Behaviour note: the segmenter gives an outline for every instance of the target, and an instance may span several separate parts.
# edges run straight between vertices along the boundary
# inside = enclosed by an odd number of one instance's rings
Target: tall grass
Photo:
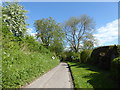
[[[5,88],[18,88],[25,85],[25,84],[30,82],[39,76],[43,74],[54,67],[59,64],[59,60],[56,56],[54,60],[52,58],[53,54],[55,57],[55,55],[41,45],[36,42],[36,41],[32,42],[31,43],[31,44],[27,42],[23,44],[18,43],[18,42],[11,41],[9,42],[4,42],[2,56],[2,87]],[[35,42],[37,43],[35,44],[34,42]]]

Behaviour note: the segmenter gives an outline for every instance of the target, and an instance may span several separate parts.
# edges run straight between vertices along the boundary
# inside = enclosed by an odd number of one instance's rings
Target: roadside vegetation
[[[22,86],[26,84],[27,83],[31,82],[33,80],[37,77],[43,74],[49,70],[53,68],[57,65],[59,64],[59,60],[56,56],[54,60],[51,57],[54,55],[51,53],[47,53],[31,52],[24,51],[26,52],[24,52],[20,50],[8,49],[10,50],[4,50],[3,54],[2,71],[2,76],[3,76],[2,80],[3,86],[1,87],[6,88],[17,88]]]
[[[6,2],[8,3],[3,3],[2,8],[2,17],[0,17],[0,21],[2,21],[1,25],[2,38],[0,35],[0,39],[2,43],[2,56],[2,87],[5,88],[19,88],[29,83],[46,72],[58,65],[60,61],[65,61],[66,63],[67,61],[70,66],[74,80],[75,86],[75,88],[117,88],[120,83],[120,45],[108,46],[106,46],[94,48],[95,45],[97,45],[97,41],[93,35],[93,34],[95,30],[95,24],[94,20],[90,17],[86,15],[82,15],[78,17],[71,17],[66,21],[63,23],[59,23],[55,21],[52,17],[44,18],[35,21],[34,24],[36,35],[32,36],[27,33],[28,29],[27,27],[28,25],[26,22],[27,17],[26,15],[27,11],[17,2]]]
[[[92,50],[87,50],[81,51],[80,55],[80,59],[78,63],[78,60],[74,61],[76,60],[68,60],[68,63],[70,67],[72,75],[73,75],[73,80],[75,84],[75,88],[119,88],[120,80],[120,71],[119,73],[120,67],[120,61],[119,52],[120,54],[119,50],[119,48],[120,50],[119,45],[115,46],[109,46],[99,47]],[[101,54],[102,56],[97,56]],[[102,54],[101,53],[102,51]]]
[[[53,68],[59,64],[59,58],[54,51],[51,50],[51,52],[47,47],[46,49],[45,45],[37,41],[34,37],[27,34],[26,33],[27,30],[25,21],[26,17],[25,15],[26,11],[22,9],[22,5],[21,7],[18,3],[4,3],[2,11],[3,12],[2,23],[2,88],[20,88],[20,87],[25,85],[43,74]],[[53,56],[56,59],[52,59]]]

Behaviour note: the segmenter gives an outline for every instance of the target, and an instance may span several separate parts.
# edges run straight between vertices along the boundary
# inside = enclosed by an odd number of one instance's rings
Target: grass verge
[[[74,80],[75,86],[75,88],[118,88],[117,83],[116,85],[116,81],[115,83],[111,78],[110,72],[106,71],[100,70],[97,68],[86,64],[82,64],[78,63],[68,62],[69,65],[71,69]]]

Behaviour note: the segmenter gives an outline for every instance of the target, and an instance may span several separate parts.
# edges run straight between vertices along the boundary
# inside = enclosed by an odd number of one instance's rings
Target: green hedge
[[[111,67],[111,71],[114,78],[120,83],[120,57],[116,58],[112,61]]]
[[[85,50],[81,52],[80,57],[80,62],[83,63],[87,63],[91,60],[91,56],[92,50]]]
[[[92,53],[91,58],[92,58],[90,63],[93,65],[94,65],[105,70],[110,70],[111,66],[111,61],[115,58],[119,56],[119,52],[120,48],[119,45],[115,46],[117,45],[113,45],[109,46],[106,46],[95,48]]]
[[[120,45],[117,45],[117,50],[119,57],[120,55]]]
[[[62,52],[60,57],[61,59],[61,61],[73,61],[78,62],[80,59],[80,53],[73,52],[69,51],[64,51],[66,52]]]
[[[75,53],[74,51],[73,56],[73,60],[76,61],[80,61],[80,53]]]

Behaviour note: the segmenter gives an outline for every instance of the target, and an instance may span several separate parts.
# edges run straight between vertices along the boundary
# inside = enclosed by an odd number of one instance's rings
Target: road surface
[[[69,73],[69,69],[67,63],[62,63],[64,62],[61,63],[56,67],[40,77],[28,85],[23,88],[73,88],[73,85],[70,72]]]

